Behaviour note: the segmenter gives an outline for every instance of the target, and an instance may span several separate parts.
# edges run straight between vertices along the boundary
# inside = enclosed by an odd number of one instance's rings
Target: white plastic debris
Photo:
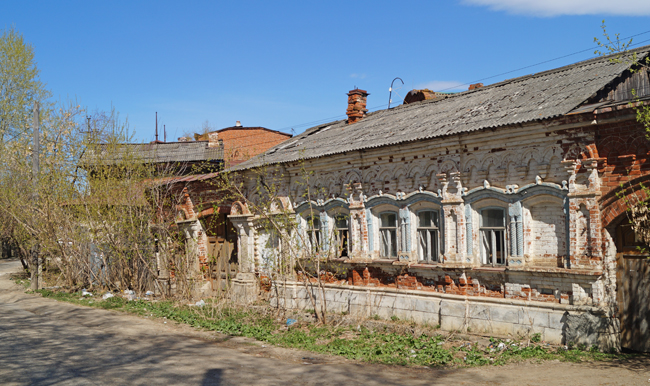
[[[105,300],[113,297],[115,296],[111,293],[109,292],[105,294],[101,297]]]
[[[125,296],[124,296],[127,300],[132,301],[136,299],[135,291],[131,290],[125,290],[124,293]]]
[[[93,294],[92,293],[87,291],[86,289],[82,289],[82,296],[93,296]]]
[[[153,296],[154,294],[154,292],[152,291],[146,291],[145,296]]]
[[[206,304],[205,303],[203,299],[202,299],[194,304],[196,305],[194,306],[202,307]]]
[[[506,345],[502,342],[500,342],[497,347],[499,351],[500,350],[504,350],[502,349],[506,348]]]

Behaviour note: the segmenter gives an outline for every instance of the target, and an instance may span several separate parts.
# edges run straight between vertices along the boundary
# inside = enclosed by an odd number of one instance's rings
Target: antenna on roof
[[[166,125],[163,125],[164,131],[164,142],[166,142]]]
[[[158,128],[157,111],[155,114],[155,141],[158,142]]]
[[[389,89],[389,98],[388,109],[390,109],[390,105],[392,101],[392,97],[393,85],[394,81],[399,79],[402,83],[403,86],[404,84],[404,83],[402,79],[398,77],[394,78]]]

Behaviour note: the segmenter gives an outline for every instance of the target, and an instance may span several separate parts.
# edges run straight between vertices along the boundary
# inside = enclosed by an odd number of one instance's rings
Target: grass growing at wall
[[[99,308],[117,310],[143,316],[162,318],[195,327],[230,335],[248,337],[279,346],[300,349],[319,353],[337,355],[352,359],[378,363],[402,365],[437,366],[447,365],[466,366],[500,365],[515,361],[528,360],[558,360],[575,362],[597,360],[624,359],[630,355],[604,353],[584,348],[556,348],[528,341],[521,342],[492,339],[489,347],[481,347],[475,343],[459,340],[452,340],[442,335],[430,336],[424,335],[402,334],[372,330],[361,325],[338,327],[299,323],[287,328],[284,319],[278,319],[275,315],[257,310],[213,307],[209,303],[202,307],[182,305],[168,301],[148,301],[142,300],[128,301],[118,296],[104,300],[93,297],[82,297],[80,293],[71,293],[40,290],[42,296],[72,303]]]

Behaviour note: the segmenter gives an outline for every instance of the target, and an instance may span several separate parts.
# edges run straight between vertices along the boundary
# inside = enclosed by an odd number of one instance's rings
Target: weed
[[[541,333],[535,333],[530,337],[530,341],[536,343],[542,342],[541,341]]]
[[[392,317],[391,315],[391,320],[394,321],[398,321],[400,320],[399,317],[398,317],[394,315]]]
[[[502,365],[510,362],[531,359],[545,360],[552,359],[573,362],[588,360],[608,360],[627,357],[622,354],[602,353],[592,347],[589,351],[574,349],[553,349],[547,345],[519,343],[490,338],[491,346],[483,350],[474,344],[458,342],[459,347],[443,348],[444,339],[442,335],[430,337],[426,335],[402,334],[378,330],[372,331],[362,326],[339,327],[308,325],[287,330],[284,324],[262,309],[218,308],[212,307],[210,302],[202,308],[182,305],[169,301],[150,302],[141,300],[129,301],[117,296],[102,301],[95,298],[81,297],[80,293],[70,293],[39,290],[42,296],[77,304],[100,308],[117,310],[143,316],[152,316],[234,336],[245,336],[279,346],[294,348],[320,353],[339,355],[350,359],[387,364],[427,366],[457,365],[464,366]],[[377,320],[381,318],[375,314],[371,318]]]

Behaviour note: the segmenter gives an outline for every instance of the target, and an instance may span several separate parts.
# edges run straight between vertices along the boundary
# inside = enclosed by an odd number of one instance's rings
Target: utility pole
[[[32,163],[32,167],[34,188],[33,203],[34,207],[38,206],[39,197],[38,193],[39,183],[39,173],[40,167],[39,163],[40,149],[40,109],[39,102],[35,102],[33,113],[33,140]],[[31,290],[39,290],[39,279],[41,272],[41,267],[39,255],[39,246],[36,239],[36,243],[32,249],[32,258],[30,270],[31,276]]]

